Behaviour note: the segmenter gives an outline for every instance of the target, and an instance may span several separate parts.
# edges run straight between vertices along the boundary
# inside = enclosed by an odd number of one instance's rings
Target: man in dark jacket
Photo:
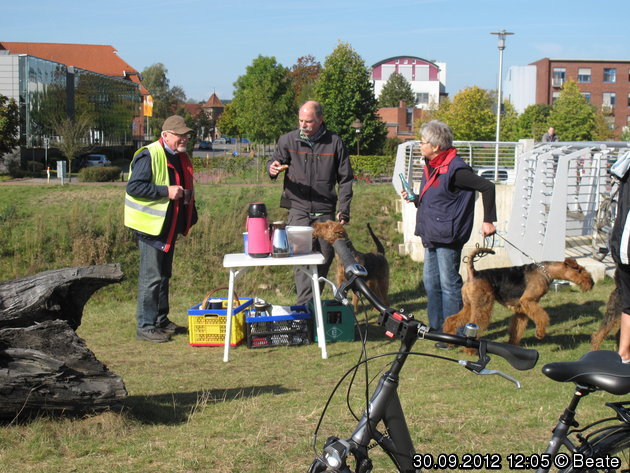
[[[318,221],[337,220],[344,225],[350,218],[350,205],[352,197],[352,184],[354,177],[347,150],[340,137],[327,129],[323,121],[323,113],[321,105],[314,101],[308,101],[299,108],[299,129],[286,133],[279,138],[275,153],[267,163],[268,172],[271,179],[276,179],[280,172],[285,172],[283,189],[280,206],[289,210],[288,225],[309,226]],[[298,304],[304,304],[312,298],[310,278],[300,271],[296,271],[295,276]],[[319,275],[325,277],[334,257],[334,251],[330,244],[319,238],[314,249],[321,252],[325,258],[325,263],[317,268]]]
[[[542,142],[555,142],[559,141],[558,135],[555,132],[555,128],[553,127],[549,127],[548,131],[544,134],[542,138]]]

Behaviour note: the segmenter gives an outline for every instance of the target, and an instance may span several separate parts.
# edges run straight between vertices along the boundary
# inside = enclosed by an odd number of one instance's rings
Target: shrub
[[[365,178],[375,178],[381,176],[392,176],[395,160],[392,156],[362,156],[355,155],[350,157],[351,162],[355,175],[364,177]]]
[[[386,138],[383,148],[383,154],[391,157],[395,157],[399,146],[403,142],[397,138],[393,137]]]
[[[111,182],[120,179],[121,173],[121,169],[116,166],[112,166],[108,167],[88,167],[80,170],[78,175],[80,182]]]
[[[19,161],[11,161],[8,165],[8,172],[10,176],[14,178],[35,177],[41,177],[43,173],[44,169],[44,164],[40,162],[34,161],[27,161],[26,166],[21,168]]]
[[[19,161],[12,161],[7,165],[9,175],[13,178],[22,178],[26,176],[26,171],[20,168],[20,164]]]

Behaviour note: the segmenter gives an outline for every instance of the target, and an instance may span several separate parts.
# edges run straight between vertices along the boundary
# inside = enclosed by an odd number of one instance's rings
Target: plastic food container
[[[288,226],[286,227],[289,244],[293,255],[307,254],[312,252],[313,228],[309,226]]]

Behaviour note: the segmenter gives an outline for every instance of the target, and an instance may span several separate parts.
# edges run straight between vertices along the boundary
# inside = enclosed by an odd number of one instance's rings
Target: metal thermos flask
[[[291,254],[286,227],[286,223],[283,221],[272,222],[272,257],[287,257]]]

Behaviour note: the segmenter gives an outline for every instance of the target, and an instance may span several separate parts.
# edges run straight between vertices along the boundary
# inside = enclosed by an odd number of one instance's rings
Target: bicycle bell
[[[478,333],[479,329],[478,325],[474,323],[467,323],[464,328],[463,332],[466,337],[471,338],[477,338]]]

